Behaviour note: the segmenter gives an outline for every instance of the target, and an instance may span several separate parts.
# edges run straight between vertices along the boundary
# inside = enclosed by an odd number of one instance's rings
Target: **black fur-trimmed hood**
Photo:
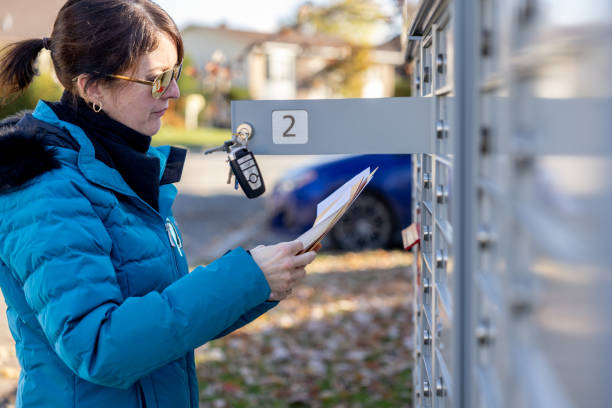
[[[5,119],[0,122],[0,193],[19,187],[28,181],[50,170],[61,167],[55,156],[54,150],[49,148],[46,142],[46,132],[35,124],[30,114],[25,111],[19,114]]]

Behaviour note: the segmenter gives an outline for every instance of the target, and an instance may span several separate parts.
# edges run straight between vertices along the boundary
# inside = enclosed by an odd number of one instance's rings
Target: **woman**
[[[205,267],[198,267],[189,273],[171,207],[185,155],[181,149],[149,147],[170,99],[179,97],[177,82],[183,57],[182,39],[172,19],[155,3],[145,0],[70,0],[60,9],[50,38],[23,41],[6,47],[0,60],[0,85],[11,94],[26,88],[34,75],[33,64],[42,47],[50,50],[56,73],[66,92],[59,103],[40,102],[32,114],[5,121],[0,138],[0,282],[7,305],[7,314],[22,369],[17,394],[17,407],[198,407],[198,389],[193,350],[207,341],[225,335],[261,315],[286,296],[315,256],[314,252],[296,255],[302,248],[299,241],[258,247],[248,251],[238,248]]]

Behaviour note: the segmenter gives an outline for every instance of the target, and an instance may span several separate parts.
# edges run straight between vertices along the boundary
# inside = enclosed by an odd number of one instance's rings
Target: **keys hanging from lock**
[[[229,141],[225,141],[223,145],[212,148],[205,151],[204,150],[204,155],[206,155],[219,151],[224,151],[227,153],[229,153],[231,146],[232,146],[237,143],[233,140],[227,140]]]
[[[249,151],[247,147],[248,141],[252,134],[252,129],[250,125],[246,124],[241,124],[233,136],[232,140],[226,141],[223,145],[209,149],[204,152],[205,155],[219,151],[224,151],[228,153],[228,162],[230,166],[227,182],[227,184],[231,184],[232,175],[236,176],[234,189],[238,189],[239,184],[248,198],[254,198],[259,196],[265,192],[265,186],[258,166],[253,153]]]
[[[244,146],[236,146],[231,149],[229,156],[230,171],[233,172],[236,178],[236,182],[235,189],[239,184],[248,198],[254,198],[259,196],[265,192],[265,186],[257,163],[253,154]],[[229,177],[227,182],[231,182],[231,172]]]
[[[229,171],[228,178],[226,184],[231,184],[232,177],[234,174],[234,172],[231,166],[229,166]],[[239,184],[238,179],[235,179],[234,188],[236,190],[238,190]],[[229,158],[225,161],[228,163],[230,163]]]

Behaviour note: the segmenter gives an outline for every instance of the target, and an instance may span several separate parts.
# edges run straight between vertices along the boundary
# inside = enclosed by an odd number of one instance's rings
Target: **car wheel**
[[[354,251],[369,249],[375,249],[387,247],[391,242],[393,230],[393,218],[391,213],[386,204],[378,197],[372,194],[363,193],[353,204],[350,210],[343,216],[330,233],[332,239],[338,248],[343,250]]]

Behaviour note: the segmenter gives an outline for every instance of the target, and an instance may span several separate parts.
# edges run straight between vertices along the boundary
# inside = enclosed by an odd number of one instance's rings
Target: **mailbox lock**
[[[441,249],[437,251],[436,252],[436,264],[437,268],[446,268],[448,257],[448,255],[446,251],[442,249]]]
[[[511,296],[510,304],[510,308],[512,312],[515,316],[520,318],[528,316],[532,312],[534,308],[533,295],[530,290],[526,287],[520,288],[521,287],[513,289],[515,293]],[[520,286],[526,286],[524,284]]]
[[[444,187],[445,186],[440,185],[436,187],[436,199],[439,204],[443,204],[447,202],[448,198],[448,193]]]
[[[480,130],[481,137],[479,149],[480,150],[480,154],[484,156],[485,155],[489,154],[491,151],[491,146],[492,141],[491,138],[491,129],[487,126],[482,126]]]
[[[235,136],[237,137],[239,143],[246,146],[246,145],[248,141],[253,135],[253,130],[252,126],[248,123],[247,124],[246,122],[241,124],[237,127]]]
[[[487,249],[491,247],[494,241],[493,235],[491,232],[489,227],[482,225],[479,229],[477,233],[477,237],[476,237],[481,250],[483,250]]]
[[[444,120],[440,119],[440,120],[436,121],[436,134],[437,138],[441,140],[447,137],[449,128],[448,127]]]
[[[425,398],[429,398],[431,395],[431,391],[429,381],[425,380],[423,382],[423,395]]]
[[[495,333],[494,329],[488,319],[484,319],[479,322],[476,328],[475,336],[477,341],[479,345],[484,347],[491,345],[494,341],[495,337]]]
[[[441,74],[444,73],[445,59],[445,58],[444,54],[441,53],[437,55],[436,64],[437,68],[437,72]]]
[[[431,292],[431,283],[429,278],[424,278],[423,283],[423,292],[426,293],[426,294]]]
[[[447,396],[447,390],[444,384],[443,378],[441,377],[439,377],[436,382],[436,395],[439,397],[443,397]]]
[[[428,329],[424,329],[423,336],[423,343],[426,345],[431,345],[432,339],[430,331]]]
[[[423,240],[426,241],[431,241],[432,236],[432,232],[430,227],[428,226],[424,226],[423,229]]]
[[[427,189],[431,187],[432,178],[431,173],[426,172],[424,173],[423,174],[423,188],[425,188]]]
[[[491,55],[491,51],[492,45],[491,46],[492,39],[492,35],[491,31],[487,29],[483,29],[481,39],[481,54],[483,57],[487,57]]]

